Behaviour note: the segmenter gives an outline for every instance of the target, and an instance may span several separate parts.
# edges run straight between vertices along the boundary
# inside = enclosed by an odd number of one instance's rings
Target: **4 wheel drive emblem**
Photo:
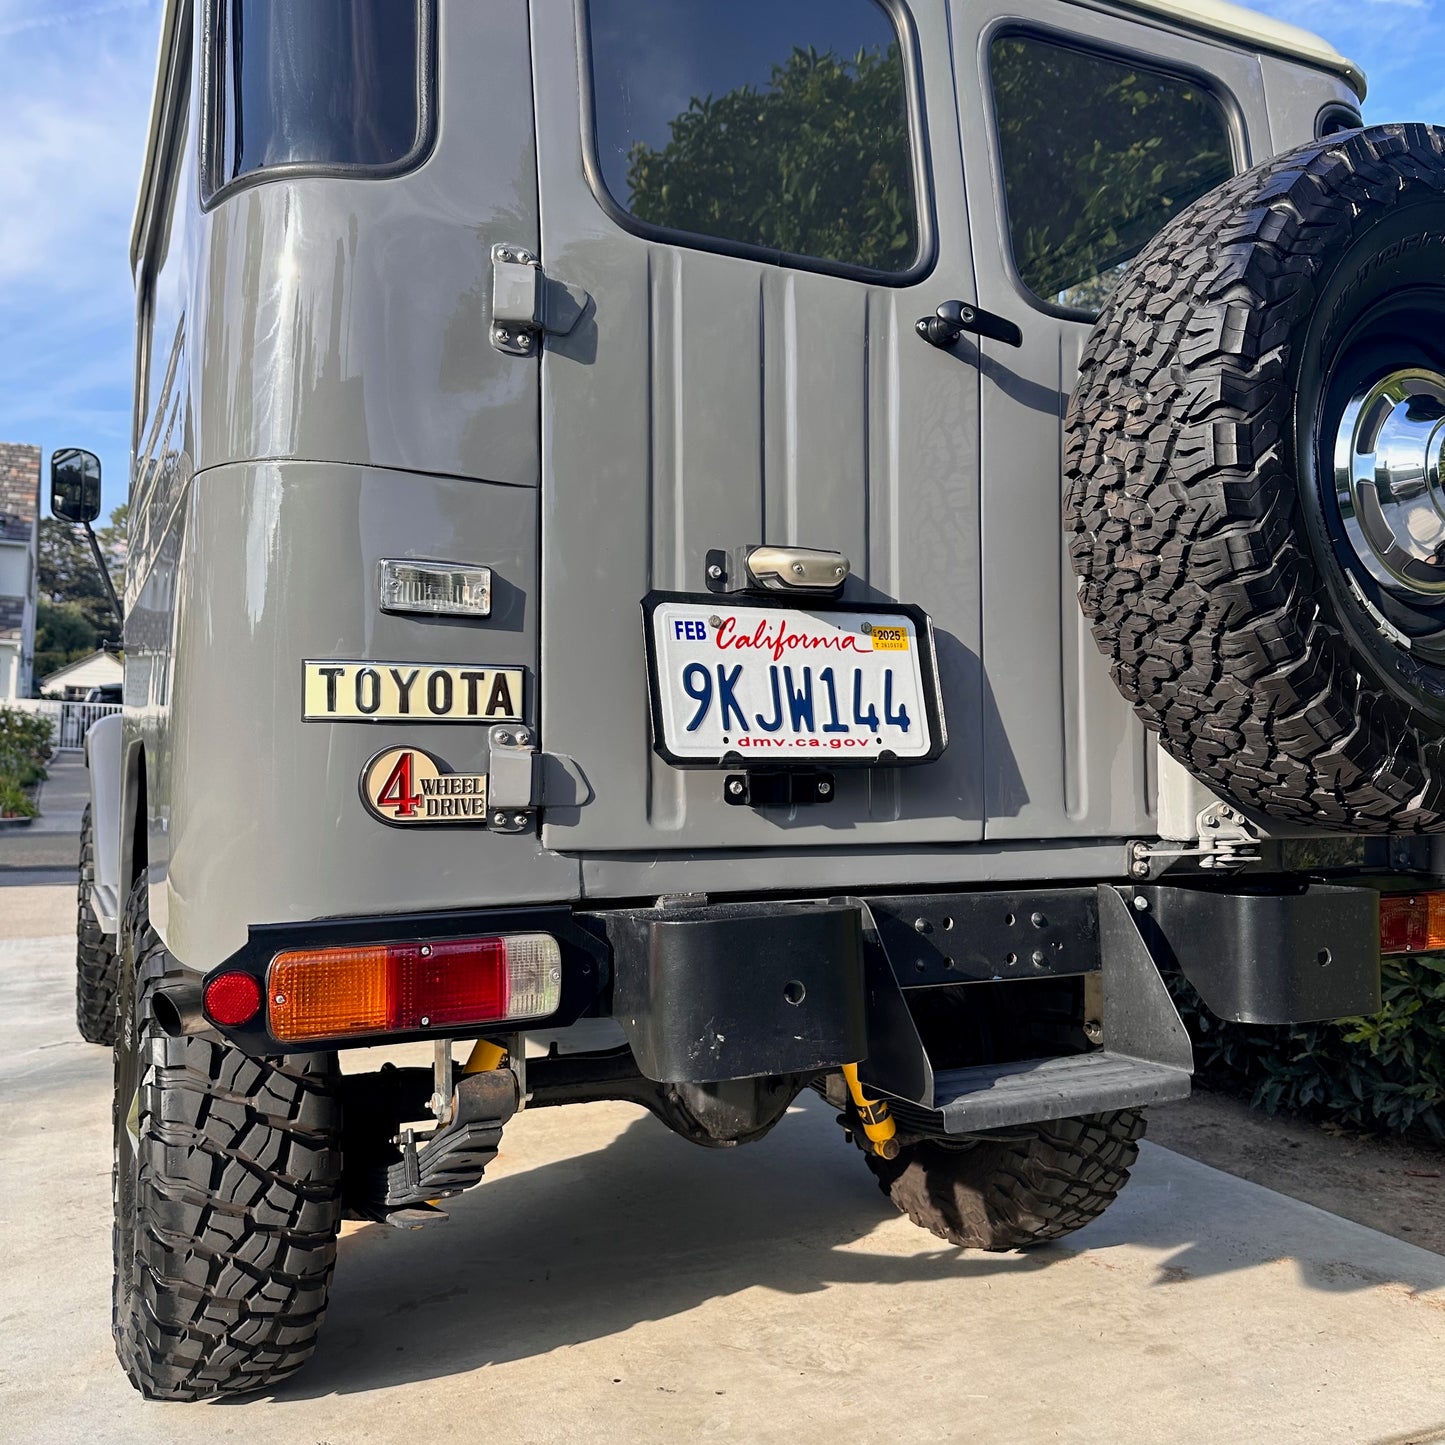
[[[370,813],[386,823],[401,826],[416,824],[485,824],[487,815],[487,775],[453,773],[444,762],[422,749],[411,747],[393,747],[376,754],[363,769],[360,785],[361,798]]]

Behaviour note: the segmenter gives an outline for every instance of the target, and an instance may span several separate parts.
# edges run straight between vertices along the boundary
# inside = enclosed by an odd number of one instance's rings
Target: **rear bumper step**
[[[1060,1118],[1139,1107],[1188,1098],[1192,1074],[1185,1068],[1143,1061],[1102,1050],[1094,1053],[941,1071],[935,1077],[935,1110],[927,1111],[905,1108],[899,1114],[931,1114],[929,1133],[962,1134]]]

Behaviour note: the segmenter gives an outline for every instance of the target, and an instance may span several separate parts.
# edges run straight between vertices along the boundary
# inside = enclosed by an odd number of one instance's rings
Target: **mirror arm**
[[[123,612],[107,565],[104,559],[98,540],[90,523],[82,523],[91,547],[96,564],[99,570],[116,617],[123,630],[124,623]]]

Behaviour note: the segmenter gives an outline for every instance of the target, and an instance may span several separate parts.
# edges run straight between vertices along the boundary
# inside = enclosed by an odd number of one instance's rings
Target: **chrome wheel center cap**
[[[1361,562],[1378,583],[1393,592],[1436,600],[1445,598],[1445,376],[1425,368],[1398,371],[1355,395],[1343,414],[1336,439],[1335,458],[1337,496],[1349,543]]]

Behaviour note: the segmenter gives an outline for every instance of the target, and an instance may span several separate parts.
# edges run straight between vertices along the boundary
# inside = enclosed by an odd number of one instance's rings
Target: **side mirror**
[[[99,516],[101,507],[101,463],[94,453],[78,448],[67,448],[54,451],[51,458],[51,511],[58,519],[84,526],[95,561],[117,619],[123,622],[123,613],[110,574],[91,524]]]
[[[51,459],[51,510],[56,517],[67,522],[89,525],[99,516],[101,508],[101,463],[92,452],[74,448],[53,451]]]

